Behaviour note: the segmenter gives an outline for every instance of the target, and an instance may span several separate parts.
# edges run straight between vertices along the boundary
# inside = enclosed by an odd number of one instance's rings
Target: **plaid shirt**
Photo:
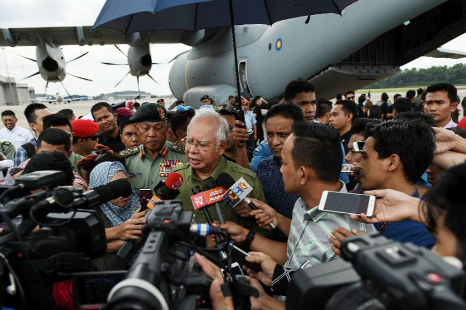
[[[29,158],[26,150],[21,146],[16,151],[13,157],[14,165],[16,167],[18,167],[21,163],[25,161]],[[34,147],[37,147],[37,138],[35,137],[29,141]]]
[[[372,232],[376,231],[373,225],[368,225],[354,221],[347,215],[320,211],[317,207],[310,209],[300,197],[295,204],[293,211],[292,221],[287,246],[287,261],[285,266],[277,266],[274,273],[274,277],[271,285],[274,292],[283,292],[283,288],[292,280],[290,274],[294,271],[318,265],[340,257],[333,250],[327,237],[332,236],[332,231],[340,227],[342,227],[350,231],[354,229],[368,232]],[[340,192],[347,193],[346,185],[340,181],[342,185]]]

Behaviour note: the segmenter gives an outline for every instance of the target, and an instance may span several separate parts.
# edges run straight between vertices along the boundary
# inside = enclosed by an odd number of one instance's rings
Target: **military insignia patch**
[[[159,108],[158,111],[159,115],[162,120],[165,120],[166,118],[166,113],[165,109],[161,108]]]
[[[160,155],[164,158],[165,158],[168,152],[168,150],[165,146],[160,153]]]
[[[180,160],[162,160],[162,161],[159,166],[159,176],[162,177],[166,177],[175,169],[183,167],[184,163]]]

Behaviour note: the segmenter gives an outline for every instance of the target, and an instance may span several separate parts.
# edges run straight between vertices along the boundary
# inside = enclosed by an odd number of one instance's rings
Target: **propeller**
[[[74,101],[72,97],[67,90],[62,82],[60,80],[60,83],[67,94],[69,98],[72,102]]]
[[[129,70],[126,74],[114,87],[117,87],[124,79],[130,72]]]
[[[30,60],[34,62],[37,62],[37,60],[24,56],[11,52],[14,54],[20,57]]]
[[[150,78],[156,83],[160,86],[161,86],[148,72],[147,76]]]
[[[93,81],[93,80],[78,76],[74,75],[70,73],[67,73],[67,74],[80,79],[88,81]]]
[[[29,78],[37,75],[41,73],[39,71],[35,73],[20,80],[21,81]]]
[[[126,58],[127,56],[117,45],[114,45]]]
[[[42,103],[44,100],[46,95],[46,91],[48,87],[49,83],[49,81],[46,81],[46,84],[42,99]]]
[[[105,62],[101,62],[102,64],[107,65],[126,65],[126,66],[129,64],[118,64]]]
[[[88,54],[90,52],[87,52],[83,54],[65,63],[69,63],[82,57]]]

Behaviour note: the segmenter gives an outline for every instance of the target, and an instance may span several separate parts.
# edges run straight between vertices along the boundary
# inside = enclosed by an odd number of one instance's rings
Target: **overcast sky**
[[[88,26],[93,24],[106,0],[17,0],[11,1],[1,0],[0,19],[0,28],[71,26]],[[136,78],[128,75],[122,83],[115,89],[114,85],[130,70],[127,66],[105,66],[99,62],[127,63],[126,59],[113,45],[109,46],[63,46],[66,61],[70,60],[88,51],[88,55],[67,65],[66,69],[68,73],[92,79],[95,82],[87,82],[68,75],[63,82],[68,91],[72,94],[79,94],[94,95],[116,91],[131,90],[137,90]],[[7,47],[0,51],[0,75],[7,76],[7,69],[5,62],[5,56],[7,61],[9,75],[15,77],[17,81],[38,71],[36,63],[17,56],[14,53],[35,59],[35,47],[19,47],[11,48]],[[150,73],[162,86],[158,85],[147,77],[140,77],[140,86],[142,91],[146,91],[156,95],[170,94],[168,83],[168,75],[171,65],[154,65]],[[152,44],[151,51],[153,62],[166,62],[181,52],[189,49],[189,47],[181,44]],[[402,67],[406,68],[427,68],[433,66],[447,65],[451,66],[458,63],[466,63],[466,58],[462,60],[448,60],[422,57]],[[466,35],[463,35],[444,45],[445,48],[466,51]],[[45,82],[39,75],[24,81],[35,88],[36,93],[43,93],[45,86]],[[66,94],[59,83],[50,83],[47,93],[52,94],[59,93]],[[128,50],[128,45],[119,45],[124,52]]]

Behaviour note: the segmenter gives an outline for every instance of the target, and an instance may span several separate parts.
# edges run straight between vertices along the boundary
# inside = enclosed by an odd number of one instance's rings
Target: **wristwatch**
[[[255,237],[255,232],[250,230],[246,237],[244,242],[243,243],[243,248],[248,251],[249,251],[251,243],[252,243]]]

